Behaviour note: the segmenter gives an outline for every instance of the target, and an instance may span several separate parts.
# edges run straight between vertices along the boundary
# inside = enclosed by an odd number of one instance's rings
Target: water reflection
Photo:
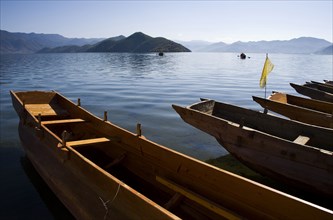
[[[48,209],[51,214],[53,215],[54,219],[63,219],[70,220],[75,219],[71,214],[56,196],[53,192],[44,181],[35,169],[31,162],[30,161],[26,156],[24,156],[20,158],[20,162],[23,169],[26,175],[38,193],[40,197]],[[36,213],[36,218],[38,217],[38,213]]]

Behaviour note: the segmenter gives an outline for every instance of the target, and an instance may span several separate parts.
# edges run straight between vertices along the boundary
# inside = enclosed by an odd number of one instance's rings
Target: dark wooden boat
[[[285,116],[291,119],[315,125],[324,127],[333,128],[333,103],[326,102],[317,100],[304,98],[283,93],[273,92],[271,96],[266,99],[258,97],[253,96],[253,100],[259,104],[265,109],[270,110],[277,113]]]
[[[306,84],[304,84],[304,86],[326,92],[333,94],[333,87],[331,85],[317,82],[313,81],[311,82],[306,82]]]
[[[333,86],[333,81],[328,80],[324,80],[324,83],[329,85]]]
[[[333,84],[332,81],[316,82],[318,81],[311,81],[311,83],[325,86],[328,87],[326,86],[333,88]]]
[[[75,104],[56,92],[29,91],[25,92],[11,92],[13,105],[20,118],[19,129],[19,134],[26,153],[36,169],[45,181],[59,198],[77,219],[238,219],[242,218],[257,219],[311,219],[315,218],[326,219],[331,219],[333,215],[331,211],[269,188],[223,170],[214,167],[190,157],[147,140],[141,133],[140,125],[136,134],[125,130],[107,121],[107,114],[101,119],[84,110],[79,103]]]
[[[173,107],[185,122],[215,137],[220,144],[233,155],[246,165],[254,170],[290,185],[305,189],[312,192],[326,196],[333,197],[333,130],[321,127],[312,126],[306,124],[243,108],[228,104],[217,102],[213,100],[206,100],[187,107],[181,107],[173,104]]]
[[[333,94],[320,90],[313,88],[312,88],[305,86],[299,85],[292,83],[289,84],[300,94],[310,97],[310,98],[319,100],[329,102],[333,102]]]

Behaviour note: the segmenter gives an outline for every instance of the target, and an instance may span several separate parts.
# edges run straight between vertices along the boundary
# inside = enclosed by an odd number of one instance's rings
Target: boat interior
[[[269,96],[269,99],[275,101],[283,103],[288,103],[287,98],[287,94],[274,92],[273,91],[272,95]]]
[[[131,147],[121,136],[112,134],[106,135],[102,133],[98,123],[88,118],[93,116],[85,117],[85,113],[80,112],[84,117],[78,117],[67,106],[76,105],[67,101],[57,94],[38,94],[40,95],[30,94],[34,98],[30,100],[24,93],[15,94],[20,98],[26,108],[39,122],[43,126],[64,145],[73,149],[88,159],[99,167],[158,204],[164,207],[176,215],[184,219],[221,219],[239,216],[232,211],[215,203],[209,199],[203,196],[193,192],[186,187],[172,181],[162,176],[159,176],[155,173],[161,173],[168,172],[159,162],[144,156]],[[101,120],[97,120],[101,123],[106,123]],[[35,97],[40,97],[37,101]]]
[[[206,100],[191,106],[190,108],[227,121],[235,126],[243,128],[245,127],[259,131],[271,135],[291,141],[299,144],[306,145],[330,151],[333,151],[333,129],[327,129],[314,126],[300,125],[299,123],[260,112],[224,103],[217,102],[213,100]],[[316,133],[315,129],[322,130]]]

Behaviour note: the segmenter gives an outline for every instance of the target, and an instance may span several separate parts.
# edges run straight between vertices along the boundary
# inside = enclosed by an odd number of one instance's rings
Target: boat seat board
[[[292,142],[299,144],[304,145],[311,139],[309,137],[305,136],[300,135]]]
[[[231,211],[205,198],[198,194],[179,185],[167,179],[163,178],[159,176],[156,176],[156,180],[160,183],[175,191],[177,193],[179,193],[185,197],[191,200],[220,215],[223,216],[228,219],[241,219],[241,216],[239,216]]]
[[[103,137],[101,138],[96,138],[81,140],[74,141],[70,141],[66,142],[66,145],[69,146],[73,147],[78,146],[93,144],[106,142],[110,142],[110,139]]]
[[[67,113],[62,109],[53,107],[49,104],[26,104],[25,107],[29,112],[35,116],[39,116],[37,115],[41,114],[41,116],[58,116],[56,115]]]
[[[44,125],[57,124],[73,123],[75,123],[86,122],[82,119],[76,118],[78,119],[70,119],[58,120],[44,121],[40,122]]]

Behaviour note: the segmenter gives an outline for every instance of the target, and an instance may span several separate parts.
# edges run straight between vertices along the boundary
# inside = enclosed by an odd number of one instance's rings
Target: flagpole
[[[265,92],[264,97],[266,100],[266,89],[267,85],[267,81],[266,79],[265,88]],[[268,57],[268,53],[266,53],[266,61]]]

